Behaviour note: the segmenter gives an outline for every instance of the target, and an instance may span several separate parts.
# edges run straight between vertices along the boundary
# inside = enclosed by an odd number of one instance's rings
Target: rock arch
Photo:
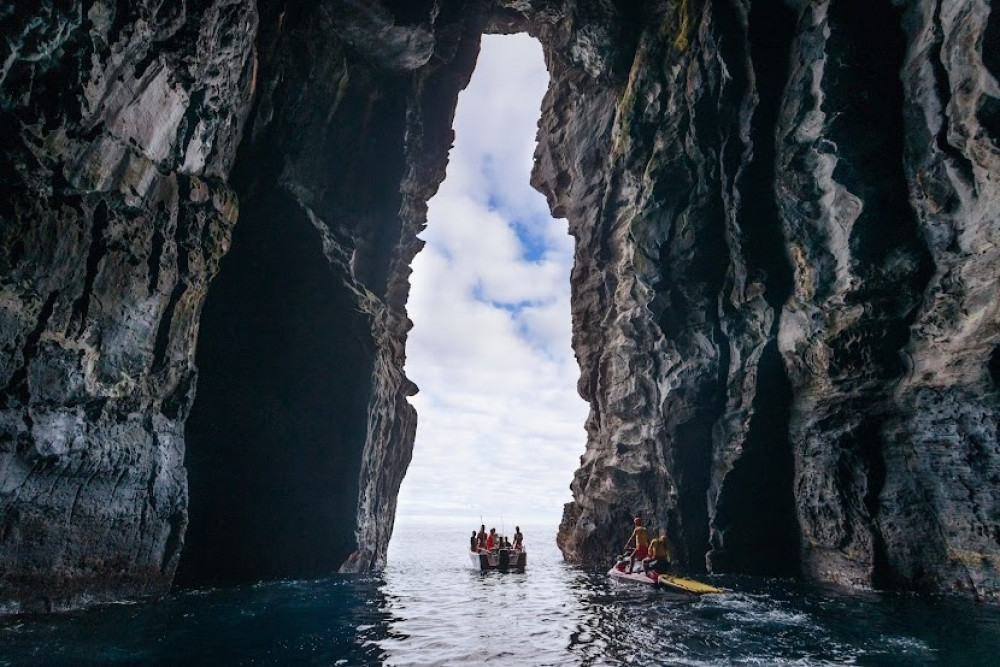
[[[416,423],[404,374],[407,280],[429,198],[444,177],[455,99],[473,70],[480,34],[527,30],[542,41],[552,81],[543,105],[533,183],[568,222],[578,245],[573,280],[574,347],[581,365],[580,393],[589,401],[588,444],[560,530],[559,543],[569,560],[594,561],[619,541],[615,530],[637,511],[669,530],[689,564],[752,572],[800,573],[815,580],[997,596],[997,398],[990,361],[997,346],[997,101],[994,19],[986,2],[915,0],[900,7],[843,0],[791,4],[734,0],[401,2],[192,0],[186,4],[96,1],[0,9],[0,176],[0,598],[8,611],[163,591],[171,585],[182,551],[190,556],[189,581],[295,575],[381,565]],[[276,319],[288,319],[271,337],[240,335]],[[201,316],[210,280],[227,260],[230,265]],[[303,520],[317,510],[335,528],[326,533]],[[200,325],[205,347],[201,382],[194,364]],[[297,403],[275,408],[276,393]]]

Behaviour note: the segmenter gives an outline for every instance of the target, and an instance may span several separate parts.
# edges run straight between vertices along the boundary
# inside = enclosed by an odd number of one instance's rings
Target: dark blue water
[[[471,571],[465,551],[465,531],[401,526],[392,542],[389,567],[380,576],[336,576],[321,580],[267,583],[233,589],[181,592],[158,602],[117,605],[57,616],[6,619],[0,623],[0,665],[160,664],[471,665],[484,663],[542,665],[996,665],[1000,664],[1000,609],[960,600],[872,594],[848,595],[785,581],[743,577],[708,577],[731,592],[694,601],[675,601],[658,592],[611,582],[603,572],[569,567],[560,561],[551,529],[525,529],[530,565],[524,574],[482,574]]]

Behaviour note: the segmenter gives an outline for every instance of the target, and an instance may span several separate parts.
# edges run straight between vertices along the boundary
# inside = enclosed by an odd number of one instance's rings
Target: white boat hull
[[[641,565],[638,571],[631,573],[613,567],[608,573],[613,578],[622,581],[644,585],[655,586],[657,582],[656,576],[650,576],[641,571]]]
[[[607,574],[617,580],[655,587],[681,597],[694,597],[706,594],[722,594],[725,590],[695,580],[664,574],[653,573],[648,575],[641,571],[632,573],[613,567]]]
[[[524,571],[526,564],[526,550],[501,549],[491,552],[483,551],[469,553],[470,561],[473,568],[482,571]]]

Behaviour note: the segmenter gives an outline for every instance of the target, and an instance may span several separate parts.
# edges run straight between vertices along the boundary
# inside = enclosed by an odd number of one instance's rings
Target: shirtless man
[[[478,549],[485,549],[487,540],[487,534],[485,530],[485,525],[481,525],[481,528],[477,536],[478,540]]]

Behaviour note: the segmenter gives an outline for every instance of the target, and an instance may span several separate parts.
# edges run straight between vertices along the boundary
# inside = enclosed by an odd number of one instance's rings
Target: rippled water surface
[[[523,527],[529,552],[528,570],[522,574],[481,574],[469,568],[465,531],[401,525],[391,545],[389,568],[380,576],[338,576],[315,581],[276,582],[232,589],[182,592],[155,603],[116,605],[60,616],[6,619],[0,623],[0,665],[141,664],[209,664],[428,665],[443,664],[613,665],[636,664],[716,665],[1000,665],[1000,609],[957,600],[895,595],[845,595],[784,581],[739,577],[709,577],[710,582],[728,588],[727,594],[680,602],[656,591],[609,581],[604,572],[582,570],[561,563],[551,528]]]

